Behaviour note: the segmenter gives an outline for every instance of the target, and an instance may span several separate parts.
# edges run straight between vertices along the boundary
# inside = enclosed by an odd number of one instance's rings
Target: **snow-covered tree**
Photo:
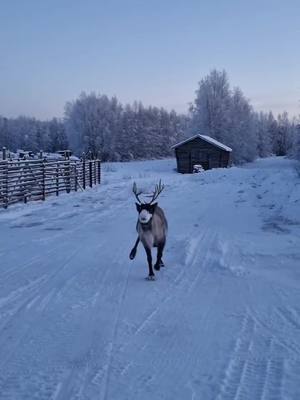
[[[266,113],[260,112],[254,114],[254,120],[255,132],[257,139],[257,155],[260,157],[266,157],[272,154],[272,147],[271,136],[269,130],[269,117]]]
[[[294,152],[293,154],[296,159],[300,161],[300,123],[297,123],[296,125],[295,123],[295,128],[294,145]],[[300,116],[299,118],[299,122],[300,122]]]
[[[239,88],[230,89],[228,78],[225,71],[212,70],[210,74],[200,81],[198,90],[196,92],[196,98],[191,109],[191,129],[194,133],[201,132],[221,141],[233,148],[233,161],[240,163],[241,162],[253,160],[257,154],[257,140],[254,121],[254,113],[250,104]]]
[[[70,143],[76,152],[89,151],[96,153],[101,151],[103,160],[110,159],[113,153],[115,134],[119,128],[120,116],[122,108],[115,97],[111,99],[104,95],[97,96],[94,92],[90,94],[82,93],[78,99],[72,102],[67,103],[65,110],[65,119],[67,131]]]
[[[227,73],[224,71],[218,71],[214,69],[210,74],[205,77],[199,82],[199,86],[196,92],[196,97],[191,108],[192,119],[191,123],[192,131],[204,133],[216,139],[221,140],[228,127],[228,115],[231,103],[231,95]]]
[[[141,102],[136,102],[132,105],[122,106],[114,96],[110,100],[107,96],[81,93],[80,98],[66,105],[65,120],[69,138],[73,149],[78,153],[84,151],[101,152],[102,160],[125,160],[164,157],[172,154],[171,146],[177,139],[181,140],[184,136],[182,121],[186,120],[174,112],[170,112],[156,107],[144,107]]]
[[[62,122],[55,118],[54,118],[48,122],[47,125],[48,130],[49,134],[49,150],[50,152],[54,152],[58,150],[64,150],[69,148],[68,141],[65,126]]]
[[[273,147],[274,153],[279,156],[287,155],[292,146],[293,142],[293,128],[291,123],[289,120],[287,111],[283,113],[278,115],[277,122],[277,130],[276,134],[274,138]]]
[[[254,114],[251,106],[249,102],[245,97],[239,88],[235,88],[232,93],[230,106],[228,127],[222,138],[233,150],[233,161],[239,163],[251,161],[257,156],[257,137],[255,129]]]
[[[5,147],[10,148],[12,145],[12,138],[10,135],[8,123],[8,119],[0,116],[0,151],[2,147]]]
[[[240,163],[253,160],[256,156],[263,157],[273,154],[294,156],[297,148],[299,133],[296,133],[296,121],[290,120],[287,113],[280,114],[276,120],[271,112],[267,114],[254,112],[250,102],[239,88],[231,88],[226,71],[213,70],[199,82],[196,97],[188,115],[180,115],[175,112],[152,106],[146,107],[139,101],[124,106],[114,97],[110,98],[104,95],[82,93],[76,100],[66,103],[64,120],[53,119],[49,121],[40,121],[34,118],[25,117],[11,118],[0,117],[0,147],[5,146],[12,150],[20,149],[38,151],[43,150],[52,152],[70,147],[78,156],[83,152],[101,153],[102,160],[123,161],[127,160],[159,158],[173,155],[172,145],[193,134],[203,133],[223,142],[233,148],[233,162]]]

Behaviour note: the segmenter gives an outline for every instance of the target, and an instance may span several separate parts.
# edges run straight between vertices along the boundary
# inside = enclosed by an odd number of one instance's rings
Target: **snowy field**
[[[300,399],[300,177],[292,160],[269,158],[238,168],[213,170],[194,175],[177,175],[174,160],[103,164],[103,185],[80,193],[53,197],[42,203],[15,206],[0,212],[0,399],[57,400],[81,399],[118,400],[255,400]],[[151,190],[161,177],[166,187],[159,200],[169,220],[169,236],[164,258],[166,268],[159,272],[155,283],[144,280],[148,272],[144,250],[140,246],[135,261],[129,261],[128,255],[136,239],[135,224],[137,215],[131,190],[133,181],[146,190]]]

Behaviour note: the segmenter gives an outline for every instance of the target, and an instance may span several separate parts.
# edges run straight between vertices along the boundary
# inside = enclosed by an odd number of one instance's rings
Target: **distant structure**
[[[230,160],[230,154],[233,150],[231,148],[208,136],[200,134],[194,136],[172,146],[175,151],[177,162],[177,171],[181,173],[192,173],[198,169],[200,165],[205,170],[213,168],[228,167]]]

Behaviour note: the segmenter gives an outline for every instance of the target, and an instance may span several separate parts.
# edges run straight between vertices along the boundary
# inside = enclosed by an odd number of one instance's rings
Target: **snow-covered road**
[[[81,193],[52,198],[43,203],[14,206],[0,214],[0,399],[30,399],[169,400],[300,399],[300,179],[293,162],[278,157],[257,161],[242,168],[221,169],[190,176],[176,174],[174,160],[154,161],[104,165],[104,183],[97,188]],[[146,282],[147,264],[143,249],[139,247],[137,257],[132,263],[127,256],[136,238],[135,228],[136,214],[131,188],[134,179],[140,187],[150,190],[161,177],[166,186],[159,202],[166,212],[169,222],[169,237],[164,259],[167,267],[159,272],[155,282]]]

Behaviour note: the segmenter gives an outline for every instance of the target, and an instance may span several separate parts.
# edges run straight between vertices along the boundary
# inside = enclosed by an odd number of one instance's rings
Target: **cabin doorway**
[[[210,169],[210,165],[209,154],[205,152],[197,150],[191,150],[190,155],[190,173],[192,173],[194,168],[194,165],[198,165],[201,164],[204,170],[206,170]]]

